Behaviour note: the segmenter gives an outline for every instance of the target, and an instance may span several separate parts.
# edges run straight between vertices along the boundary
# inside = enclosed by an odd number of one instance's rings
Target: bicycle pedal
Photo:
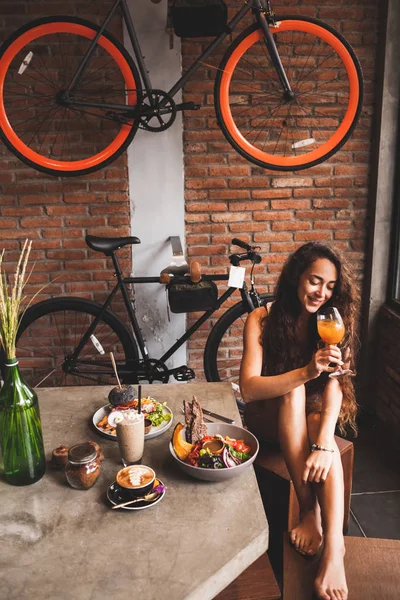
[[[195,374],[194,370],[185,365],[181,365],[183,366],[176,368],[171,371],[171,373],[177,381],[187,381],[191,380],[195,378]]]

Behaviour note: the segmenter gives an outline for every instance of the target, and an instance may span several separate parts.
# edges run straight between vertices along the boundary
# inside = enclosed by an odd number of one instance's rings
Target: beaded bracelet
[[[333,449],[331,449],[315,444],[316,443],[312,444],[310,450],[312,454],[315,451],[320,451],[335,452],[335,450]]]

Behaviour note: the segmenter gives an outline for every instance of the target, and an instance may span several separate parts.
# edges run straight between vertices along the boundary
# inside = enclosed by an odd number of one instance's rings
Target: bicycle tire
[[[65,105],[62,94],[100,26],[86,20],[74,17],[47,17],[30,22],[16,31],[0,48],[0,136],[9,150],[25,163],[39,171],[56,176],[71,176],[84,175],[105,167],[116,159],[127,147],[136,133],[140,121],[131,119],[126,123],[117,122],[115,113],[98,108],[77,107],[69,108]],[[108,32],[103,32],[82,76],[73,92],[74,100],[114,104],[128,103],[133,106],[141,102],[142,94],[141,80],[134,62],[122,44]]]
[[[271,29],[282,63],[295,96],[293,100],[285,100],[267,51],[262,31],[256,23],[244,30],[227,50],[217,72],[214,91],[214,100],[218,123],[228,141],[245,158],[256,165],[278,171],[294,171],[312,167],[326,160],[341,148],[354,130],[361,112],[363,99],[363,78],[360,65],[353,49],[340,33],[330,26],[316,19],[294,16],[278,18],[279,26]]]
[[[118,367],[126,367],[135,363],[138,359],[138,352],[136,344],[131,334],[119,317],[107,309],[96,327],[94,334],[103,347],[105,353],[103,360],[90,339],[81,352],[76,363],[68,360],[93,318],[99,314],[102,305],[90,300],[72,297],[64,297],[45,300],[30,307],[24,314],[17,334],[17,356],[25,379],[33,388],[41,384],[47,387],[71,385],[88,385],[115,384],[116,382],[108,352],[113,351]],[[77,370],[73,374],[67,373],[68,366]],[[94,362],[95,357],[103,365]],[[82,360],[89,362],[83,366]],[[100,376],[99,370],[104,371]]]
[[[242,300],[228,309],[215,324],[208,337],[205,348],[204,355],[204,370],[207,381],[212,382],[228,381],[238,386],[239,382],[239,372],[240,364],[243,352],[243,329],[246,318],[249,312],[248,306]],[[261,294],[261,303],[264,304],[268,301],[272,301],[274,297],[270,294]],[[234,330],[231,329],[233,325]]]

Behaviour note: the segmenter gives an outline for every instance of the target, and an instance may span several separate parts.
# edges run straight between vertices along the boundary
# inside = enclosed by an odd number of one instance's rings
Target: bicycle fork
[[[257,22],[264,33],[265,39],[265,43],[273,65],[283,89],[283,97],[286,103],[287,102],[294,99],[294,95],[285,71],[282,64],[273,36],[270,30],[270,25],[275,26],[279,26],[275,20],[269,1],[265,2],[265,0],[258,0],[259,7],[252,8]]]

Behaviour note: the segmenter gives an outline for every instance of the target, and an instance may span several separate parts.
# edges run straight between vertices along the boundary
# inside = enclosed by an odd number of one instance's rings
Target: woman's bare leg
[[[298,550],[305,554],[315,554],[321,545],[322,535],[319,507],[315,493],[311,484],[302,481],[305,463],[309,455],[310,450],[306,416],[306,395],[304,386],[300,386],[283,396],[280,400],[278,423],[278,437],[287,467],[294,485],[300,508],[300,515],[301,519],[299,525],[290,532],[291,541]]]
[[[315,554],[321,543],[321,527],[319,506],[312,485],[301,480],[306,460],[310,453],[306,416],[306,399],[304,386],[300,386],[282,397],[265,401],[252,402],[246,405],[245,416],[246,424],[259,440],[272,441],[279,441],[287,467],[293,482],[300,507],[301,523],[291,531],[291,542],[302,554]]]
[[[324,483],[314,484],[314,488],[316,492],[321,509],[322,523],[324,538],[324,546],[315,585],[317,596],[323,600],[347,600],[348,594],[344,566],[344,556],[345,552],[343,534],[344,506],[344,490],[343,473],[340,453],[335,442],[335,451],[329,473]],[[317,439],[320,423],[320,413],[311,413],[307,419],[310,443]]]

